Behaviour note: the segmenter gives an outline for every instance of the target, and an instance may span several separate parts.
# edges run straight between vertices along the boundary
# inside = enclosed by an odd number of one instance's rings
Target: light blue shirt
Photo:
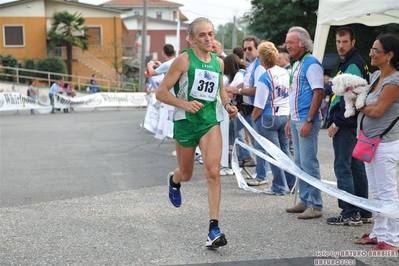
[[[176,58],[173,58],[163,63],[162,65],[155,69],[155,71],[158,75],[165,74],[166,74],[170,67],[170,66],[175,59]]]
[[[60,91],[62,91],[62,89],[58,84],[56,81],[51,87],[49,93],[54,94]]]
[[[296,62],[293,67],[293,73],[292,84],[290,84],[289,100],[290,106],[291,119],[295,121],[305,121],[309,112],[313,97],[313,90],[318,88],[323,89],[324,87],[323,78],[324,80],[324,71],[322,66],[320,62],[313,56],[309,55],[301,62]],[[319,114],[314,117],[314,121],[320,121],[320,111]]]

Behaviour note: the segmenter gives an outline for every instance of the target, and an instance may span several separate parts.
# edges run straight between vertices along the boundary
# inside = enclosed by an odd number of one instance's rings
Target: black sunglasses
[[[242,50],[246,51],[247,51],[247,50],[251,52],[253,49],[250,45],[249,47],[244,47],[244,49]]]

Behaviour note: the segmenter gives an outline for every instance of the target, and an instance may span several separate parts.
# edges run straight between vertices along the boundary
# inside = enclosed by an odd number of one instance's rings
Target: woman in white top
[[[360,109],[361,114],[358,117],[358,130],[362,126],[363,134],[367,137],[373,139],[379,137],[394,122],[394,126],[382,137],[372,161],[365,164],[366,171],[370,192],[373,199],[382,201],[393,202],[399,202],[397,175],[398,170],[397,165],[399,161],[399,123],[397,120],[399,113],[399,39],[395,36],[391,34],[383,34],[378,36],[374,42],[369,54],[371,58],[371,65],[380,68],[370,77],[370,90],[367,97],[365,106]],[[358,244],[377,244],[372,250],[399,250],[399,220],[388,219],[376,212],[373,229],[370,234],[365,234],[359,239],[354,242]]]
[[[258,133],[266,138],[282,150],[287,156],[291,158],[289,150],[289,140],[285,134],[284,128],[288,120],[288,116],[290,112],[289,107],[288,93],[289,83],[289,75],[287,71],[277,65],[279,53],[274,44],[270,42],[263,42],[258,47],[258,57],[262,65],[267,71],[261,76],[256,84],[256,92],[254,102],[254,110],[252,114],[252,118],[256,124]],[[295,178],[292,174],[285,172],[281,169],[271,164],[271,168],[273,176],[273,183],[271,187],[264,192],[270,195],[285,195],[286,184],[291,191],[295,183]]]

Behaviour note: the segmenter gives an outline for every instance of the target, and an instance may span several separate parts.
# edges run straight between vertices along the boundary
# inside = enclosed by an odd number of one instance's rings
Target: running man
[[[212,44],[215,36],[213,24],[209,19],[201,17],[194,20],[187,29],[188,41],[192,44],[193,48],[185,50],[176,58],[159,87],[156,96],[159,101],[175,106],[174,117],[174,136],[177,154],[178,168],[168,174],[169,196],[171,203],[176,207],[180,207],[182,199],[180,190],[181,182],[189,181],[193,175],[195,148],[199,144],[202,154],[205,175],[208,182],[208,196],[210,223],[205,247],[214,248],[226,245],[227,241],[225,235],[220,231],[218,222],[221,197],[221,188],[219,168],[222,151],[222,145],[221,132],[219,124],[223,117],[222,108],[224,107],[231,117],[236,117],[238,113],[236,107],[231,105],[225,88],[222,81],[224,65],[223,60],[217,57],[212,51]],[[175,96],[169,92],[170,87],[174,87]]]

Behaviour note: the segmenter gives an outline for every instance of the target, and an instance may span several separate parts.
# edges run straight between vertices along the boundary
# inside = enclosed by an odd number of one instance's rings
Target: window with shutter
[[[3,25],[4,39],[4,46],[7,47],[20,47],[25,46],[24,33],[24,29],[23,25]]]
[[[102,45],[101,27],[99,26],[86,26],[90,29],[89,30],[85,32],[85,35],[89,36],[88,39],[89,46],[90,45]]]

